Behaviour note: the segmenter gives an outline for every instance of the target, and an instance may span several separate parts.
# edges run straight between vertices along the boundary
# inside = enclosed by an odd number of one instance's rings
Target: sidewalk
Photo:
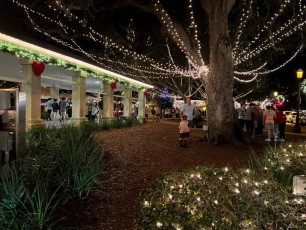
[[[57,119],[50,121],[44,120],[44,125],[45,123],[46,127],[51,128],[56,127],[60,127],[64,125],[69,125],[71,124],[71,120],[69,119],[68,119],[64,122],[60,122],[60,120],[58,119]]]
[[[301,136],[306,137],[306,126],[302,127],[304,126],[301,126],[301,133],[295,133],[293,132],[294,124],[288,123],[287,122],[286,127],[285,133],[290,135]]]

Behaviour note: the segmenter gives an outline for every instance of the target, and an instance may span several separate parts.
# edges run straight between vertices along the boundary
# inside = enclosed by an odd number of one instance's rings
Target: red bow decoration
[[[32,69],[34,73],[37,77],[40,77],[42,73],[43,73],[45,69],[45,65],[44,62],[37,62],[35,59],[32,64]]]
[[[116,82],[112,82],[111,85],[111,87],[113,90],[116,89]]]
[[[147,94],[147,90],[145,90],[144,93],[145,97]]]

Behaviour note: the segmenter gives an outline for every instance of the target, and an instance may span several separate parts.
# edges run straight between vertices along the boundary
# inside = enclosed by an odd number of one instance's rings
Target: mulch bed
[[[250,146],[243,145],[239,146],[235,145],[231,145],[213,146],[203,140],[203,130],[192,130],[191,137],[189,143],[189,148],[180,148],[178,138],[178,124],[159,122],[150,122],[144,125],[101,132],[96,134],[97,140],[103,145],[105,152],[105,165],[103,171],[104,172],[95,188],[91,191],[86,199],[79,203],[74,202],[69,204],[67,208],[66,217],[65,221],[67,225],[76,227],[78,229],[89,229],[114,230],[135,229],[136,227],[133,221],[133,217],[136,213],[139,202],[139,196],[140,192],[149,187],[166,173],[187,169],[195,166],[202,165],[217,167],[229,166],[235,168],[245,166],[249,158],[249,154],[253,151],[258,154],[262,153],[263,147],[269,145],[264,141],[264,137],[260,137],[256,139],[257,143]],[[274,145],[273,141],[269,144]]]

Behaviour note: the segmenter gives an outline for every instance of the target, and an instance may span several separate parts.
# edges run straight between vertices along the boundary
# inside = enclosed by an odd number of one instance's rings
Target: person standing
[[[157,105],[156,110],[156,121],[160,121],[161,117],[161,111],[159,107]]]
[[[258,125],[257,131],[256,135],[257,133],[257,136],[261,136],[259,137],[263,136],[263,127],[264,129],[263,122],[263,111],[260,107],[258,111],[259,112],[258,117],[258,122],[257,126]]]
[[[91,120],[92,114],[92,110],[93,110],[91,101],[88,105],[88,120]]]
[[[246,111],[245,108],[245,104],[243,104],[245,103],[241,104],[241,107],[237,109],[238,114],[238,118],[240,125],[242,129],[244,128],[245,120]]]
[[[179,138],[180,142],[180,146],[183,147],[187,148],[188,146],[187,147],[188,141],[188,137],[190,136],[189,131],[190,133],[188,125],[187,116],[185,115],[183,115],[181,121],[179,125],[179,131],[180,135]]]
[[[145,107],[145,115],[146,123],[148,120],[148,109],[149,108]]]
[[[56,98],[55,100],[54,98],[54,101],[52,105],[53,113],[54,120],[57,118],[59,109],[59,105]]]
[[[60,111],[61,115],[60,121],[63,122],[65,121],[66,114],[67,104],[66,99],[64,98],[62,98],[59,104]]]
[[[274,119],[276,119],[276,115],[275,111],[272,110],[270,105],[269,104],[266,108],[266,109],[263,114],[263,123],[266,129],[268,129],[268,138],[264,140],[269,141],[271,141],[271,135],[274,136],[274,140],[277,141],[274,131]]]
[[[259,105],[255,104],[253,109],[252,118],[254,125],[253,123],[254,127],[252,137],[253,138],[256,136],[254,135],[258,136],[258,128],[259,112]]]
[[[72,116],[72,101],[73,100],[69,99],[67,101],[67,111],[66,109],[68,117],[71,118]]]
[[[51,119],[52,105],[51,98],[49,98],[47,102],[47,111],[48,115],[47,120],[51,120],[49,121],[53,120]]]
[[[191,99],[192,98],[188,97],[186,99],[186,104],[184,104],[181,110],[181,118],[183,115],[187,116],[188,125],[190,128],[193,127],[193,114],[195,109],[198,108],[202,108],[206,106],[198,106],[194,104],[191,104]]]
[[[180,109],[177,107],[176,106],[175,113],[175,118],[177,118],[178,119],[180,115]]]
[[[152,117],[153,122],[156,118],[156,112],[154,107],[153,106],[151,111]]]
[[[286,115],[281,111],[277,110],[276,115],[277,118],[276,119],[278,123],[279,129],[279,141],[285,141],[285,135],[286,119]]]
[[[250,103],[247,109],[246,110],[245,118],[246,126],[246,130],[247,134],[251,137],[253,136],[254,124],[254,122],[252,118],[254,110],[254,103]]]
[[[97,102],[95,105],[95,120],[98,120],[99,118],[99,108]]]

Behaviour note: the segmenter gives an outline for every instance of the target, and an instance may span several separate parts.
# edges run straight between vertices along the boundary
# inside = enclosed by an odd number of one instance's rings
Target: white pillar
[[[86,102],[86,77],[80,75],[82,74],[78,73],[75,73],[75,71],[72,75],[72,115],[71,122],[75,124],[79,124],[79,123],[87,120],[85,116],[84,106]]]
[[[54,87],[50,87],[50,97],[54,98],[53,99],[53,103],[55,98],[56,99],[59,101],[59,88]]]
[[[138,114],[137,118],[141,124],[145,123],[146,120],[145,115],[145,110],[146,96],[144,92],[146,91],[144,90],[140,90],[138,93]]]
[[[113,111],[114,109],[114,93],[112,88],[111,87],[111,82],[104,80],[103,83],[103,112],[102,119],[113,119],[114,117]]]
[[[22,83],[21,91],[25,93],[26,99],[26,129],[28,130],[37,125],[41,125],[43,124],[43,120],[41,118],[41,105],[40,107],[41,101],[41,76],[36,76],[33,71],[32,68],[32,61],[27,59],[20,59],[19,62],[22,67],[23,79],[24,77],[25,83]]]
[[[123,90],[124,94],[124,116],[129,117],[132,115],[132,91],[131,87],[124,87],[124,92]]]

